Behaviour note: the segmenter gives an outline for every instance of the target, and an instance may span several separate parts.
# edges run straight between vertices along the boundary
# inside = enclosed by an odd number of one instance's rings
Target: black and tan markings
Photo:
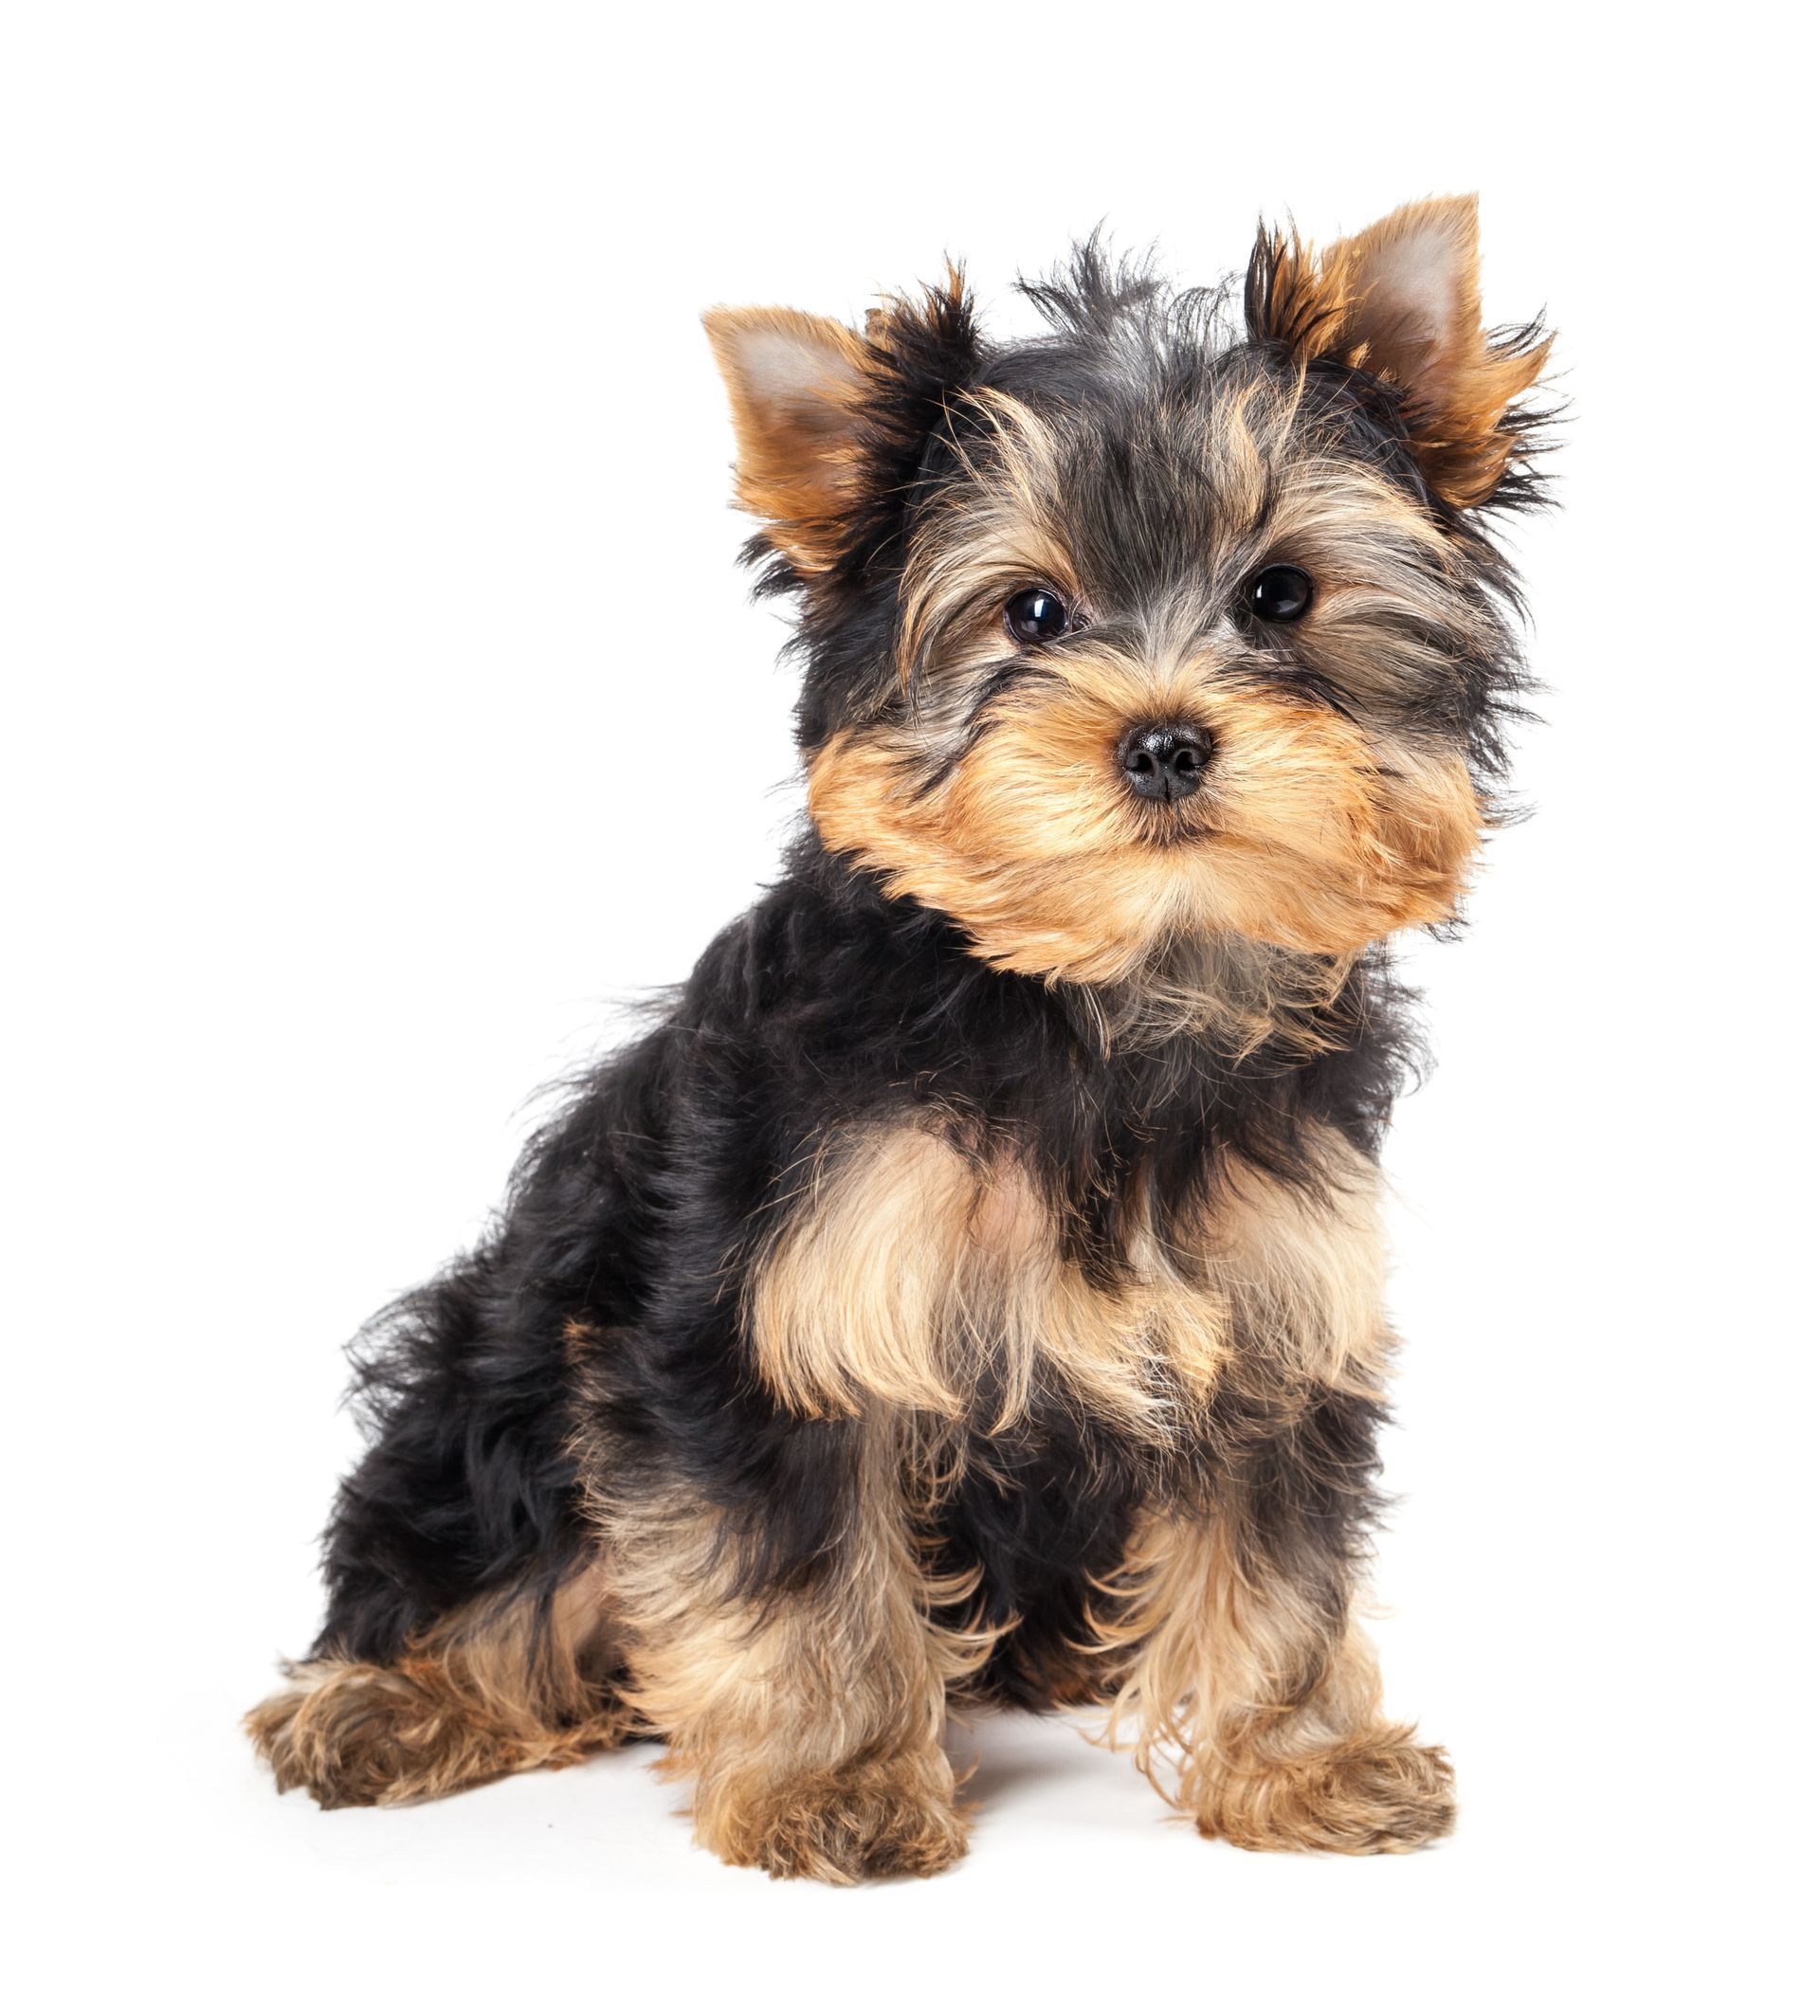
[[[699,1836],[728,1861],[834,1881],[938,1870],[965,1849],[967,1819],[940,1737],[954,1702],[1101,1703],[1110,1731],[1205,1831],[1247,1846],[1372,1852],[1418,1846],[1451,1825],[1447,1763],[1381,1712],[1375,1658],[1358,1625],[1387,1366],[1375,1148],[1419,1054],[1385,941],[1453,920],[1500,804],[1503,729],[1522,697],[1510,582],[1487,514],[1535,501],[1540,333],[1483,330],[1472,204],[1420,203],[1323,250],[1264,233],[1241,291],[1176,294],[1087,245],[1057,280],[1028,288],[1047,333],[1014,345],[985,338],[960,279],[882,305],[860,330],[784,309],[711,314],[765,587],[797,595],[809,819],[774,887],[717,941],[646,1035],[595,1070],[527,1152],[496,1227],[476,1252],[377,1321],[361,1353],[373,1445],[338,1499],[328,1538],[329,1615],[314,1653],[248,1723],[279,1780],[332,1804],[397,1801],[653,1736],[692,1789]]]

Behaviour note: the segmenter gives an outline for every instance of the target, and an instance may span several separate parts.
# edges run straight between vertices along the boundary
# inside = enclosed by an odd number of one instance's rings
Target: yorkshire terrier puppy
[[[1356,1620],[1388,1361],[1374,1151],[1415,1046],[1383,948],[1397,932],[1452,921],[1501,782],[1503,729],[1521,699],[1513,584],[1486,515],[1535,502],[1542,332],[1482,328],[1474,202],[1418,202],[1317,253],[1289,233],[1261,233],[1240,293],[1177,292],[1087,245],[1054,281],[1024,286],[1047,333],[1008,344],[982,336],[959,279],[875,309],[863,331],[782,308],[710,312],[764,591],[798,594],[808,819],[774,888],[716,940],[659,1022],[600,1067],[526,1152],[497,1226],[479,1249],[376,1320],[358,1356],[373,1444],[339,1494],[326,1538],[327,1620],[314,1651],[248,1721],[279,1781],[331,1806],[408,1801],[648,1735],[692,1786],[697,1836],[728,1862],[839,1882],[951,1863],[968,1832],[941,1736],[950,1704],[1096,1705],[1203,1833],[1252,1848],[1402,1851],[1448,1830],[1450,1766],[1382,1713],[1375,1655]]]

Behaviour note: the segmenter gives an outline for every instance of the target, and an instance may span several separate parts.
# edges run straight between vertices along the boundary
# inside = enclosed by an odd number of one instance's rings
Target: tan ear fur
[[[1482,322],[1476,196],[1439,197],[1404,206],[1363,231],[1315,252],[1292,233],[1261,234],[1247,284],[1247,310],[1253,335],[1283,340],[1303,361],[1323,356],[1370,372],[1403,392],[1413,449],[1434,492],[1457,507],[1483,503],[1496,491],[1520,441],[1509,419],[1516,402],[1536,384],[1547,361],[1551,338],[1530,329],[1502,339],[1488,336]]]
[[[736,492],[742,506],[767,522],[773,542],[803,572],[825,572],[838,554],[843,515],[852,497],[854,479],[853,427],[865,375],[865,340],[838,321],[779,307],[717,308],[703,315],[704,326],[728,391],[737,445]]]

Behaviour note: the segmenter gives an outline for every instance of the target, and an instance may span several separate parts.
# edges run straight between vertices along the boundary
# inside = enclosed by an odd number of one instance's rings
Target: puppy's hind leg
[[[288,1684],[246,1716],[246,1727],[282,1791],[301,1787],[324,1807],[398,1804],[442,1796],[464,1786],[539,1767],[559,1768],[623,1742],[634,1725],[611,1682],[612,1659],[592,1569],[573,1575],[547,1599],[524,1590],[474,1600],[409,1641],[397,1659],[383,1663],[337,1656],[333,1649],[287,1668]]]
[[[372,1441],[339,1493],[325,1540],[328,1618],[311,1659],[289,1670],[290,1684],[251,1713],[246,1726],[283,1789],[303,1786],[324,1806],[404,1803],[533,1766],[563,1764],[619,1739],[627,1720],[611,1685],[613,1662],[590,1538],[575,1502],[575,1471],[568,1456],[566,1336],[555,1322],[526,1320],[501,1285],[499,1249],[484,1246],[380,1316],[356,1346],[356,1397]]]

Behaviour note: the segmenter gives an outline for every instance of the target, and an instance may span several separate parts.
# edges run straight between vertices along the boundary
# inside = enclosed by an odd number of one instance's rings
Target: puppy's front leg
[[[623,1624],[630,1704],[669,1745],[666,1772],[693,1777],[696,1837],[728,1862],[843,1884],[892,1874],[932,1875],[963,1854],[967,1828],[956,1807],[954,1771],[941,1747],[946,1685],[978,1657],[960,1638],[930,1625],[930,1590],[889,1465],[874,1462],[854,1489],[827,1553],[807,1580],[765,1587],[726,1518],[679,1488],[617,1504],[606,1519],[614,1607]]]
[[[1443,1751],[1415,1743],[1412,1729],[1384,1719],[1376,1652],[1355,1620],[1350,1550],[1342,1530],[1285,1509],[1281,1497],[1239,1485],[1219,1508],[1192,1516],[1155,1516],[1139,1530],[1129,1558],[1122,1615],[1107,1635],[1130,1653],[1113,1721],[1137,1723],[1138,1759],[1149,1772],[1158,1751],[1174,1751],[1181,1762],[1177,1799],[1205,1833],[1252,1849],[1310,1849],[1359,1854],[1406,1851],[1450,1831],[1454,1816],[1451,1769]],[[1318,1426],[1301,1430],[1297,1455],[1271,1465],[1280,1492],[1282,1471],[1323,1440]]]

